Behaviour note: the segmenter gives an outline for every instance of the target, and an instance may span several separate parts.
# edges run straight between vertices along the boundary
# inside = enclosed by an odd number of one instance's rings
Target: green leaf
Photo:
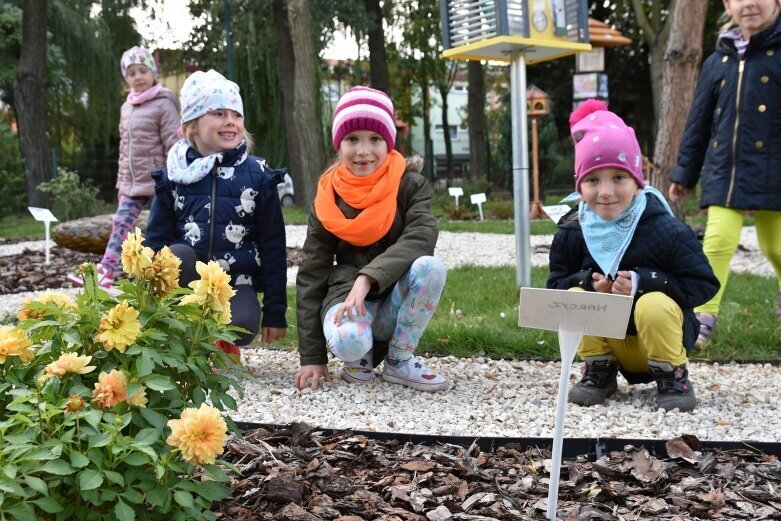
[[[128,505],[118,499],[114,511],[116,518],[120,521],[135,521],[135,511]]]
[[[237,404],[234,398],[228,394],[222,394],[221,398],[222,398],[223,403],[231,410],[236,411],[238,408]]]
[[[47,473],[57,475],[68,475],[73,474],[76,470],[73,468],[66,462],[62,460],[52,460],[49,461],[41,467],[41,470]]]
[[[12,494],[21,498],[26,498],[29,496],[25,491],[16,481],[0,480],[0,491],[3,491]]]
[[[144,497],[138,490],[131,488],[119,494],[128,501],[132,503],[141,504],[143,503]]]
[[[109,444],[112,439],[111,433],[107,432],[103,432],[94,436],[90,436],[88,440],[90,448],[102,447]]]
[[[175,388],[174,384],[173,384],[168,377],[161,375],[153,375],[143,381],[143,383],[149,388],[161,392],[167,391]]]
[[[136,364],[137,377],[144,377],[152,373],[155,365],[153,360],[149,353],[149,348],[142,350],[142,355],[137,359]]]
[[[11,463],[10,463],[3,467],[2,471],[3,475],[12,480],[14,480],[16,477],[17,472],[18,468],[15,464]]]
[[[206,401],[206,395],[201,387],[197,387],[193,389],[192,398],[195,405],[198,406]]]
[[[213,502],[215,501],[219,501],[228,496],[231,492],[231,488],[221,483],[213,481],[205,481],[198,484],[196,492],[201,497]]]
[[[151,409],[145,408],[141,408],[140,412],[143,418],[145,419],[157,429],[161,431],[166,428],[168,419],[161,414]]]
[[[38,498],[32,502],[42,510],[51,514],[57,513],[62,511],[63,509],[62,505],[55,499],[51,497]]]
[[[193,496],[188,492],[182,490],[174,492],[174,500],[180,505],[185,508],[192,508],[194,505]]]
[[[31,504],[17,504],[12,507],[7,509],[6,513],[10,515],[12,519],[19,521],[38,521],[36,517],[34,509]]]
[[[170,499],[170,490],[165,487],[156,487],[146,492],[145,496],[146,500],[152,505],[158,507],[163,507]]]
[[[35,476],[27,475],[23,479],[26,484],[32,489],[41,494],[47,496],[48,494],[48,488],[45,481]]]
[[[93,490],[98,488],[103,482],[103,477],[100,472],[90,469],[82,471],[79,475],[79,485],[81,490]]]
[[[90,425],[96,430],[99,430],[99,424],[102,418],[102,411],[94,409],[89,412],[83,415],[82,418]]]
[[[159,440],[162,433],[160,429],[154,428],[147,428],[140,431],[135,437],[135,444],[152,444]]]
[[[127,464],[133,466],[138,466],[147,464],[150,460],[145,455],[137,452],[134,452],[122,458],[122,461]]]
[[[76,451],[72,451],[70,455],[70,462],[73,467],[77,468],[81,468],[85,467],[90,464],[90,460],[84,455]]]
[[[124,487],[125,481],[123,477],[120,473],[114,471],[104,470],[103,473],[108,480],[120,486],[120,487]]]

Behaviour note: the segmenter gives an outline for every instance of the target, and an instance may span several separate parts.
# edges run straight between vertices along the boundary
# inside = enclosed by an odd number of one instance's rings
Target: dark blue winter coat
[[[693,104],[689,114],[681,145],[677,164],[670,176],[670,180],[692,189],[701,180],[700,208],[716,205],[746,210],[781,210],[781,16],[772,27],[751,37],[742,60],[738,56],[733,39],[720,37],[716,50],[703,64]]]
[[[145,244],[156,251],[166,245],[185,244],[193,248],[201,261],[215,260],[231,275],[231,284],[252,284],[263,296],[262,327],[285,327],[287,266],[285,229],[277,189],[284,172],[267,167],[263,158],[246,154],[244,144],[235,150],[224,153],[223,161],[206,176],[193,184],[181,184],[170,180],[165,169],[152,173],[156,184],[155,193],[147,228]],[[188,164],[202,156],[191,147],[187,152]]]
[[[631,241],[621,261],[618,269],[622,271],[636,271],[640,278],[636,296],[655,291],[662,291],[679,305],[684,314],[683,335],[683,346],[688,350],[694,345],[699,329],[699,323],[692,309],[710,300],[721,286],[715,276],[696,236],[686,224],[672,216],[655,196],[648,194],[647,206],[639,221]],[[603,273],[588,251],[577,215],[577,208],[560,219],[559,229],[552,242],[549,259],[550,273],[546,287],[553,289],[568,289],[578,286],[593,292],[591,275],[595,272]],[[628,335],[636,335],[633,310],[627,330]]]

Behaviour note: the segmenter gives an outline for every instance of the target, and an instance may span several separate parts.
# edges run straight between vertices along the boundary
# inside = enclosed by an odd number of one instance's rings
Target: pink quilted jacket
[[[133,105],[126,101],[122,106],[119,128],[120,138],[118,176],[116,186],[120,195],[133,197],[154,196],[154,182],[151,177],[151,173],[166,166],[166,157],[169,150],[178,139],[177,132],[180,125],[180,108],[178,100],[173,92],[166,88],[162,88],[156,97],[140,105]]]

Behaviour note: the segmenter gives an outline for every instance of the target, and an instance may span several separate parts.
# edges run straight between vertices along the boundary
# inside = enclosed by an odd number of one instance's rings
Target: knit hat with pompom
[[[385,141],[389,152],[393,149],[397,131],[393,103],[386,93],[372,88],[359,86],[348,89],[338,102],[333,115],[332,133],[334,150],[339,150],[342,139],[351,132],[363,130],[377,132]]]
[[[609,110],[604,102],[593,99],[584,102],[571,114],[569,119],[571,134],[575,144],[575,167],[576,189],[579,193],[582,179],[593,171],[602,168],[616,168],[624,170],[631,175],[641,189],[645,186],[642,164],[642,154],[633,129],[625,124],[621,118]]]

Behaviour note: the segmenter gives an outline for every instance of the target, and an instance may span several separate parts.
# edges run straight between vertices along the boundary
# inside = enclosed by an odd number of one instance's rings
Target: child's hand
[[[600,273],[592,273],[592,286],[594,291],[598,292],[607,293],[611,293],[613,281],[604,275]]]
[[[684,185],[677,183],[671,183],[668,190],[668,197],[673,203],[685,200],[686,194],[686,188]]]
[[[622,295],[630,295],[632,288],[632,271],[618,271],[616,278],[612,285],[612,293]]]
[[[276,340],[284,338],[286,335],[287,328],[263,327],[261,341],[264,343],[271,344]]]
[[[371,277],[362,274],[357,277],[352,288],[345,301],[339,308],[335,314],[334,321],[337,326],[341,326],[342,320],[345,313],[350,321],[355,320],[353,309],[358,316],[366,316],[365,298],[370,290],[372,285],[375,281]]]
[[[307,382],[311,377],[311,389],[314,391],[318,389],[319,383],[321,377],[325,378],[325,382],[332,382],[332,378],[327,368],[327,365],[304,365],[296,373],[294,382],[297,389],[302,390],[307,386]]]

